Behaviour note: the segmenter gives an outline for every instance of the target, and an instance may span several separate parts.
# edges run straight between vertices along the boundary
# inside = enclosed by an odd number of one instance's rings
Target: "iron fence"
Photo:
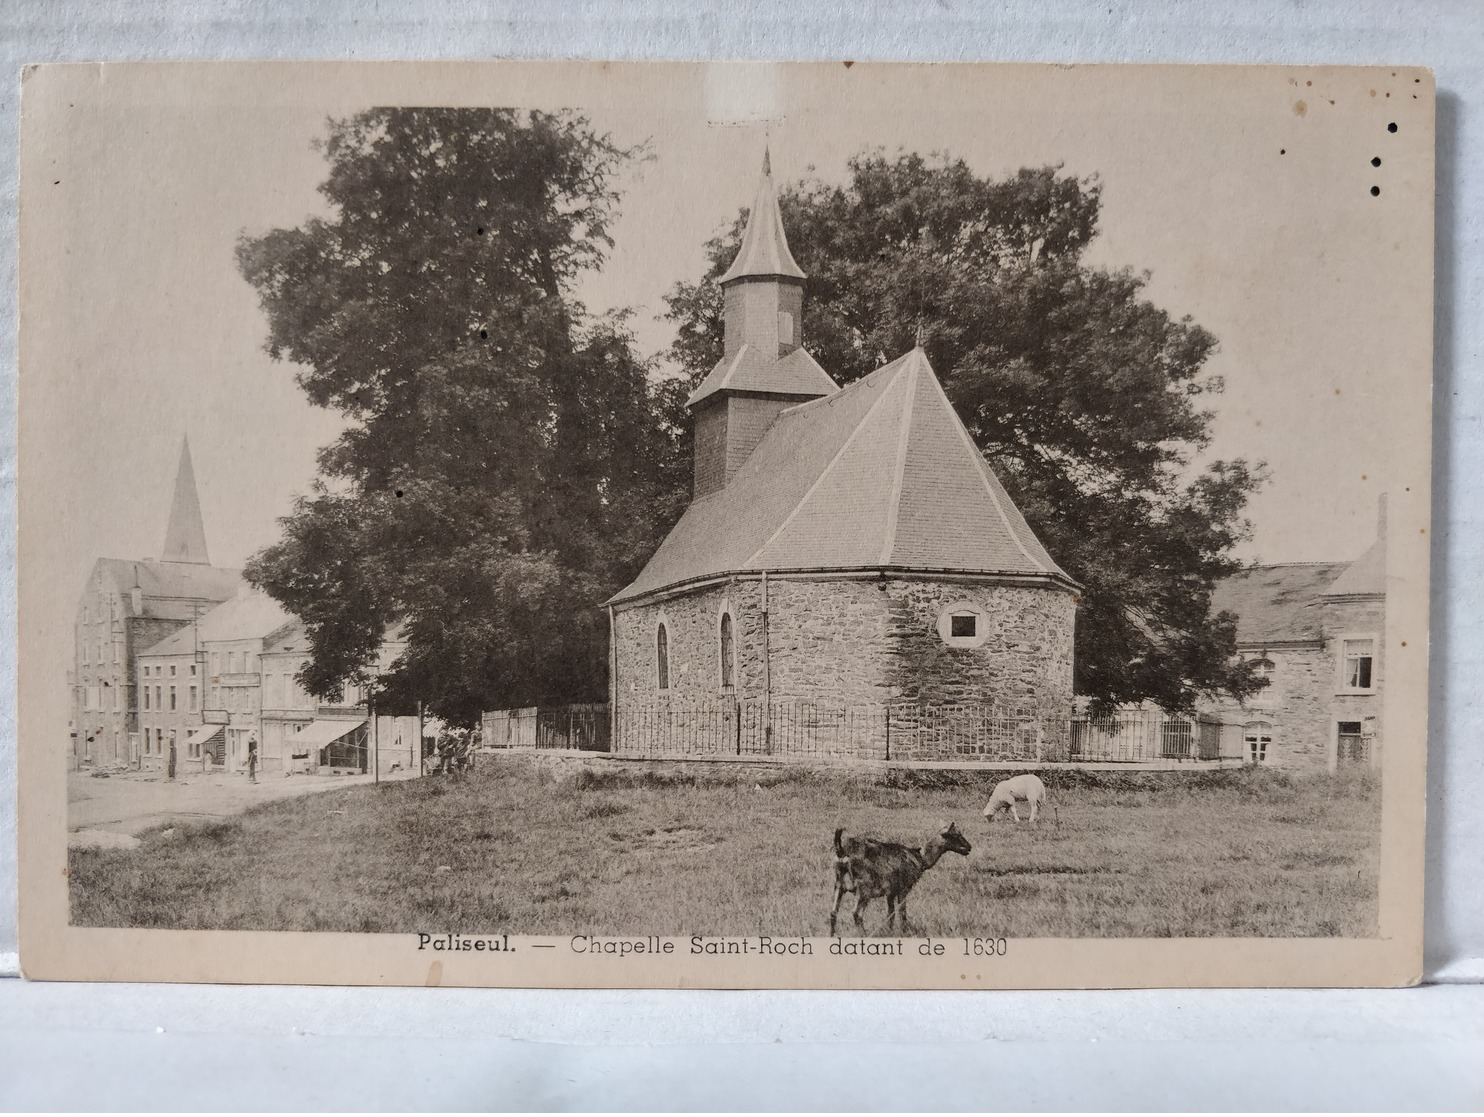
[[[722,701],[708,702],[621,703],[615,714],[604,704],[495,711],[484,716],[481,736],[485,748],[576,749],[646,757],[767,757],[939,762],[1095,763],[1206,762],[1243,758],[1242,727],[1205,716],[1178,716],[1149,708],[1125,709],[1103,718],[997,705],[903,703],[847,705],[800,701]]]
[[[1117,762],[1241,760],[1243,756],[1242,726],[1209,717],[1186,717],[1168,714],[1156,709],[1120,710],[1099,718],[1085,716],[1072,719],[1069,760]]]
[[[481,742],[483,747],[498,748],[570,749],[601,752],[609,751],[611,722],[608,704],[582,704],[556,707],[530,707],[485,713],[481,723]]]

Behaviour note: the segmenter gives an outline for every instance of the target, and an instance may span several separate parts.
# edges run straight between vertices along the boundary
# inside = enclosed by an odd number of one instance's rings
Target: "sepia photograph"
[[[1420,977],[1430,518],[1433,88],[1429,71],[1399,68],[922,66],[842,63],[137,64],[30,68],[22,92],[20,466],[22,966],[38,977],[434,984],[941,987],[1408,983]]]

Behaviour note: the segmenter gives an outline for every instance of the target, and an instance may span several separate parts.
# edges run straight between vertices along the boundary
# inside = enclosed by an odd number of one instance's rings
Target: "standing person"
[[[258,762],[257,740],[255,734],[249,736],[247,747],[247,765],[250,782],[256,783]]]
[[[169,746],[167,766],[167,778],[172,781],[176,779],[177,757],[176,735],[173,729],[169,741]]]

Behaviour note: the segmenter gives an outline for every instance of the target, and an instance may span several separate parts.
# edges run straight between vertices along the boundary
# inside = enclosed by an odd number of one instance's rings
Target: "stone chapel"
[[[617,727],[635,710],[808,702],[830,707],[881,708],[888,705],[992,705],[1069,716],[1072,705],[1073,636],[1078,587],[1045,551],[960,421],[921,347],[842,389],[802,346],[800,331],[806,278],[789,249],[767,162],[736,259],[720,280],[724,295],[724,356],[687,400],[695,431],[693,501],[638,577],[607,603],[610,615],[610,688]]]

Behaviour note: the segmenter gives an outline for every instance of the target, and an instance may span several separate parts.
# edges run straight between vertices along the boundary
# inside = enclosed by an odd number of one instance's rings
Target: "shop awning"
[[[191,732],[187,739],[187,744],[193,747],[203,744],[222,733],[224,727],[220,725],[208,725],[197,729]]]
[[[301,752],[307,748],[322,748],[366,725],[365,719],[356,721],[346,720],[317,720],[312,722],[298,733],[285,737],[285,747],[295,752]]]

